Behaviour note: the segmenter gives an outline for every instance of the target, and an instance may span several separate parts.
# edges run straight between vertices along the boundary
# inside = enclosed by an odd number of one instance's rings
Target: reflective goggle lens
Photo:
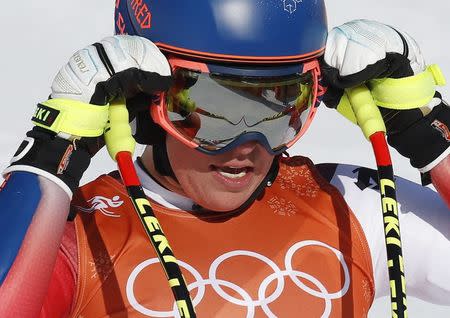
[[[172,126],[181,137],[196,144],[206,151],[216,151],[224,148],[243,136],[251,134],[266,146],[270,152],[276,153],[283,149],[296,138],[307,121],[313,105],[314,77],[310,72],[279,77],[254,77],[226,76],[210,73],[205,73],[183,69],[177,69],[174,73],[174,84],[166,95],[165,105],[168,119]]]

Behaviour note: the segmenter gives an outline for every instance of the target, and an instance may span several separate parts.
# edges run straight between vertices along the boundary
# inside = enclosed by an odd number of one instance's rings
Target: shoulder
[[[128,195],[125,188],[116,175],[115,172],[109,174],[105,174],[100,176],[94,180],[78,188],[74,195],[71,205],[71,210],[73,211],[90,213],[96,210],[100,209],[115,208],[118,204],[118,202],[122,202],[126,199]]]
[[[331,181],[336,171],[336,164],[323,164],[315,165],[309,158],[300,156],[294,156],[292,157],[284,157],[280,159],[280,165],[278,178],[279,182],[287,185],[291,182],[295,188],[301,187],[305,190],[315,192],[319,190],[324,193],[328,193],[332,197],[340,199],[343,193],[339,191],[332,185]]]
[[[378,173],[376,169],[347,164],[324,163],[316,165],[317,169],[323,177],[341,193],[347,203],[358,217],[360,221],[370,216],[377,217],[381,214]],[[446,210],[445,205],[437,192],[432,187],[425,187],[421,185],[402,177],[395,176],[397,200],[399,205],[399,213],[413,212],[415,214],[428,214],[435,210]]]
[[[295,156],[296,157],[282,158],[280,161],[280,167],[278,176],[276,180],[282,194],[290,197],[298,203],[302,202],[307,204],[308,208],[314,207],[321,216],[326,218],[333,222],[339,220],[343,222],[347,222],[354,218],[352,212],[343,195],[343,193],[332,184],[326,174],[317,167],[310,159],[305,157]],[[330,166],[327,173],[332,175],[332,170]]]
[[[89,192],[95,191],[95,189],[99,189],[96,191],[103,191],[107,190],[118,191],[126,191],[121,181],[119,171],[112,171],[112,172],[98,176],[97,178],[80,186],[74,194],[74,197],[78,197],[83,195],[84,193]]]
[[[339,190],[351,207],[359,203],[363,203],[368,209],[371,205],[375,205],[378,212],[380,206],[379,197],[379,189],[380,189],[377,169],[347,164],[327,163],[322,163],[315,166],[323,178]],[[395,180],[397,189],[397,197],[399,204],[405,207],[407,206],[413,210],[421,210],[428,207],[428,210],[432,205],[440,206],[442,203],[438,193],[429,187],[425,187],[421,185],[402,177],[395,176]]]

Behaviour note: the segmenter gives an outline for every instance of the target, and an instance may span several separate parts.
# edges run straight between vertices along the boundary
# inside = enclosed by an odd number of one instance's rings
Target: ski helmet
[[[320,71],[317,60],[324,52],[327,33],[327,21],[324,0],[268,0],[264,1],[244,0],[206,0],[193,3],[179,0],[166,1],[144,0],[116,0],[115,26],[116,33],[142,36],[154,42],[168,58],[172,67],[175,84],[172,90],[160,96],[157,107],[151,107],[152,118],[162,128],[189,146],[211,154],[220,153],[250,140],[258,140],[270,153],[279,154],[295,142],[306,130],[314,115],[321,92],[319,82]]]

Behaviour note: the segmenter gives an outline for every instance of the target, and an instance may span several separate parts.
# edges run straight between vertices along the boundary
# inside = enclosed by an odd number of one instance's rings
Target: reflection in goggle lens
[[[185,138],[196,143],[204,149],[213,151],[223,148],[244,134],[252,132],[262,134],[266,139],[272,151],[276,151],[294,139],[300,131],[308,116],[312,101],[313,80],[310,73],[298,74],[288,76],[267,78],[227,76],[197,72],[179,68],[174,75],[174,84],[167,94],[166,105],[169,119],[176,130]]]

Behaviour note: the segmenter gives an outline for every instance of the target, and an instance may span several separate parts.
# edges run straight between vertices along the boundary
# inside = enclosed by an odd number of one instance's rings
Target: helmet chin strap
[[[166,143],[164,138],[163,142],[160,142],[152,145],[152,149],[153,155],[154,166],[157,172],[162,176],[167,176],[172,178],[176,181],[179,182],[178,181],[175,175],[171,166],[170,161],[168,157]]]

